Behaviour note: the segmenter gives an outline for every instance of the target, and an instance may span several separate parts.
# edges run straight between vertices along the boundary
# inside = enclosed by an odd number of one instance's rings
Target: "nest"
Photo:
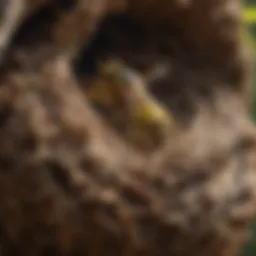
[[[240,30],[242,25],[239,1],[189,0],[153,0],[95,1],[19,0],[20,6],[14,1],[0,1],[3,6],[1,17],[1,41],[0,132],[0,196],[2,203],[0,210],[1,251],[3,255],[98,255],[193,256],[233,256],[238,254],[241,246],[248,236],[250,222],[255,214],[256,179],[255,166],[255,130],[249,118],[249,84],[250,62],[240,38]],[[148,82],[150,93],[167,107],[179,124],[179,128],[166,147],[156,154],[137,152],[101,120],[82,91],[97,74],[99,61],[114,57],[120,59],[142,74],[152,74]],[[155,73],[158,66],[163,67],[166,72]]]

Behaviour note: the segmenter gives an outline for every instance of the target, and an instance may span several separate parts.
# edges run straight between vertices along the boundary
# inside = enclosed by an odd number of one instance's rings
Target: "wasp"
[[[138,148],[151,149],[163,144],[171,130],[173,129],[175,123],[174,119],[165,106],[158,101],[147,89],[146,83],[142,76],[134,70],[118,60],[108,60],[100,64],[99,73],[97,77],[85,91],[86,96],[95,108],[105,116],[108,123],[122,133],[126,139]]]

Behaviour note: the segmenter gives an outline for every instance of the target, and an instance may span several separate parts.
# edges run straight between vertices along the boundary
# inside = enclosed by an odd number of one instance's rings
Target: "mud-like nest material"
[[[1,36],[11,34],[11,38],[1,50],[0,125],[0,243],[1,255],[57,255],[166,256],[232,256],[238,254],[241,246],[250,233],[250,222],[255,214],[256,182],[255,161],[255,131],[249,119],[249,65],[245,49],[240,39],[241,19],[241,1],[231,0],[222,1],[210,0],[100,0],[87,1],[20,0],[24,5],[20,16],[9,8],[15,1],[1,1]],[[179,124],[179,129],[167,148],[156,155],[137,153],[109,128],[94,111],[82,91],[91,78],[96,76],[99,61],[117,56],[142,74],[153,72],[160,66],[166,71],[148,81],[151,93],[168,107]]]

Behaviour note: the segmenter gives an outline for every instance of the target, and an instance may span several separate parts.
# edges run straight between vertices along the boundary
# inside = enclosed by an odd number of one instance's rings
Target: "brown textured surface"
[[[255,213],[255,132],[249,120],[248,107],[248,63],[238,35],[240,25],[238,1],[188,0],[128,1],[122,16],[101,18],[115,10],[115,1],[92,1],[80,1],[91,15],[91,23],[84,23],[84,16],[79,14],[82,7],[72,9],[69,1],[60,2],[52,0],[19,27],[2,63],[1,72],[0,103],[0,242],[2,255],[70,255],[181,256],[235,256],[248,233],[248,226]],[[106,126],[95,113],[81,93],[81,89],[96,71],[97,61],[116,55],[144,74],[150,74],[159,63],[169,70],[156,79],[152,76],[149,84],[153,94],[168,106],[180,124],[180,129],[170,143],[169,147],[156,155],[143,155],[134,151]],[[87,50],[82,49],[83,38],[91,38],[91,32],[95,21],[103,22]],[[93,3],[105,6],[99,14]],[[76,62],[69,63],[74,53]],[[65,30],[58,29],[65,23]]]

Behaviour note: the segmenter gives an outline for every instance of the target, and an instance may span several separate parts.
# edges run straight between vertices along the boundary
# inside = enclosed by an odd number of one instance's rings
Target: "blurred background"
[[[254,57],[253,80],[253,84],[254,92],[252,100],[252,117],[255,123],[256,123],[256,0],[245,0],[245,4],[243,12],[244,16],[245,24],[245,31],[244,35],[246,42],[251,49],[253,53]],[[243,252],[242,256],[256,256],[256,219],[252,225],[252,235],[250,239],[246,245]]]
[[[245,39],[248,46],[254,54],[254,68],[253,77],[254,85],[256,85],[256,35],[256,0],[245,0],[244,13],[243,11],[244,17],[246,30],[244,34]],[[254,90],[254,96],[252,100],[252,117],[256,123],[256,90]]]

